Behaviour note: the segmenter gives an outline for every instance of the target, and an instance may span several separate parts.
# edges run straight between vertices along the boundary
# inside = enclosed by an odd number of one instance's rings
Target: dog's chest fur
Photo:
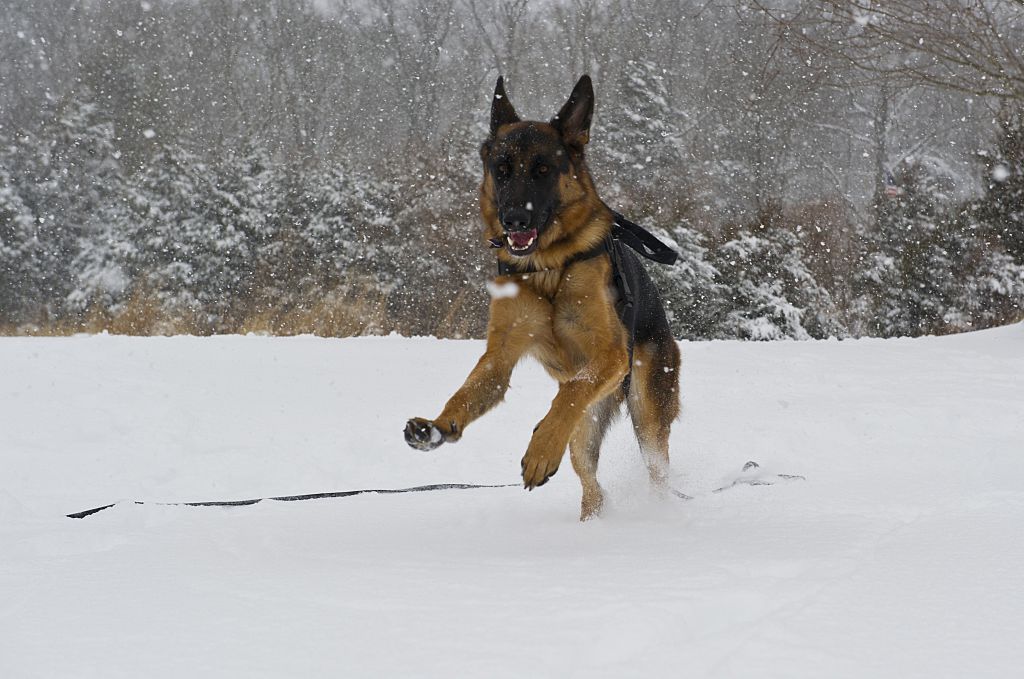
[[[576,378],[587,365],[587,344],[607,341],[602,336],[610,326],[613,332],[623,332],[614,310],[615,293],[610,284],[610,264],[604,257],[576,264],[565,270],[555,270],[509,276],[519,287],[518,295],[523,301],[534,300],[543,304],[547,308],[546,323],[533,336],[529,352],[537,358],[551,375],[560,381]],[[623,333],[619,341],[626,342]]]

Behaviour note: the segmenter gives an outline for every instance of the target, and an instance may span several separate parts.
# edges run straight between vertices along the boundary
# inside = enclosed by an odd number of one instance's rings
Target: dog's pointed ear
[[[576,84],[568,100],[562,107],[551,123],[560,133],[564,141],[569,145],[582,151],[583,146],[589,141],[589,133],[594,107],[594,92],[591,78],[587,75],[583,75]]]
[[[499,127],[506,124],[519,122],[520,120],[505,91],[503,77],[498,76],[491,108],[491,115],[490,132],[492,137],[494,137]]]

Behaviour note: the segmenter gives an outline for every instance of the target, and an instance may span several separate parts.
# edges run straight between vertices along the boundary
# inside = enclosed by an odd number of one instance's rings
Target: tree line
[[[523,0],[450,0],[412,6],[387,0],[319,5],[271,0],[152,3],[123,0],[74,4],[37,0],[0,9],[0,86],[12,95],[0,102],[0,323],[7,332],[98,330],[144,333],[237,331],[481,335],[487,310],[483,282],[494,269],[474,211],[479,159],[493,77],[507,75],[517,107],[531,117],[548,118],[578,72],[594,73],[599,93],[589,161],[606,202],[671,240],[684,255],[674,268],[656,268],[678,336],[765,339],[953,332],[1017,320],[1024,301],[1024,142],[1020,4],[961,2],[951,20],[930,3],[720,2],[644,4],[576,0],[533,7]],[[945,53],[954,37],[962,48]]]

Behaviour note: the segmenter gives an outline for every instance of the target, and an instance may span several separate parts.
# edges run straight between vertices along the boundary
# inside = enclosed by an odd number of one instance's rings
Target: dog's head
[[[568,100],[550,122],[521,121],[505,91],[503,78],[498,77],[491,109],[490,135],[481,147],[484,175],[481,191],[481,207],[488,238],[494,243],[500,243],[512,256],[525,257],[562,236],[559,217],[566,205],[579,199],[585,193],[589,178],[583,159],[584,147],[588,141],[594,103],[594,95],[591,79],[585,74],[576,84]]]

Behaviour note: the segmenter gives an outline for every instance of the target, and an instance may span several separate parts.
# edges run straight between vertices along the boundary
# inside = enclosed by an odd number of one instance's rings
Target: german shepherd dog
[[[484,171],[479,196],[486,237],[498,251],[500,290],[516,290],[515,295],[495,294],[491,300],[486,349],[464,383],[434,419],[412,418],[403,430],[408,445],[423,451],[460,439],[467,426],[503,400],[514,366],[527,354],[534,356],[560,385],[548,413],[536,426],[521,464],[524,487],[531,490],[544,484],[557,471],[568,445],[572,464],[582,484],[581,521],[599,515],[604,499],[596,474],[601,443],[609,423],[625,400],[652,482],[659,491],[667,488],[669,430],[679,411],[679,349],[672,336],[658,292],[642,267],[635,287],[633,337],[615,309],[620,295],[613,281],[613,262],[608,250],[592,256],[609,237],[616,214],[598,197],[584,158],[594,106],[592,80],[584,74],[551,122],[521,121],[506,94],[502,78],[498,79],[491,108],[490,134],[480,150]]]

